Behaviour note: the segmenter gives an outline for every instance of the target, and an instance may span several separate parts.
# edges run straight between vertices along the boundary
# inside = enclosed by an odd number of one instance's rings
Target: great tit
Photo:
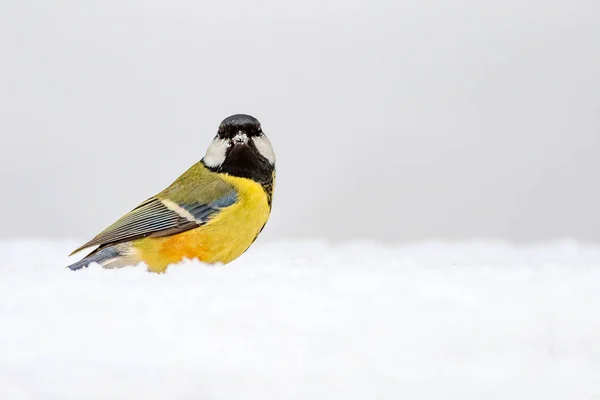
[[[170,264],[178,263],[184,259],[196,259],[209,264],[221,263],[226,264],[236,259],[249,248],[263,229],[270,215],[275,179],[275,155],[270,142],[262,130],[258,120],[250,115],[238,114],[225,118],[218,128],[218,132],[202,159],[190,168],[163,191],[145,201],[71,254],[93,246],[99,246],[80,261],[68,266],[71,270],[78,270],[94,262],[105,268],[117,268],[144,262],[152,272],[164,272]]]

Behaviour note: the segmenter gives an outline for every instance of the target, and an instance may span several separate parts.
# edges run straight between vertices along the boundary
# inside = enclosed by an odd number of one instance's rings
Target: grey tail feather
[[[68,266],[69,269],[74,270],[78,270],[84,267],[88,267],[92,263],[97,263],[103,266],[109,267],[113,267],[111,264],[115,263],[121,256],[121,254],[117,248],[113,247],[107,247],[102,249],[98,249],[89,254],[81,260]]]

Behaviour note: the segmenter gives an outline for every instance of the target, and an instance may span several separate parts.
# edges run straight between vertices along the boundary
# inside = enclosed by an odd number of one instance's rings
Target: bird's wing
[[[165,197],[161,194],[146,201],[124,216],[88,242],[74,251],[72,255],[91,246],[102,246],[124,242],[148,236],[156,237],[173,235],[199,226],[204,224],[219,210],[232,205],[237,201],[237,192],[230,185],[222,186],[218,193],[212,192],[213,201],[187,202],[175,201]]]
[[[124,216],[88,242],[74,251],[74,254],[86,248],[99,245],[100,246],[122,242],[150,236],[155,237],[173,235],[205,224],[214,213],[235,203],[237,199],[237,194],[233,189],[228,194],[217,200],[207,204],[179,204],[173,201],[166,199],[151,198]]]

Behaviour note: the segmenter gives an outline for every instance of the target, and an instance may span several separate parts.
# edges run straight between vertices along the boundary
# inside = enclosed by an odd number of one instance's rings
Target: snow
[[[600,247],[567,241],[520,248],[501,242],[425,243],[393,247],[368,242],[333,245],[322,241],[257,244],[241,258],[228,266],[210,267],[189,260],[161,275],[148,273],[141,267],[107,271],[95,266],[75,273],[64,268],[72,260],[65,257],[77,243],[36,240],[8,240],[0,243],[0,399],[454,399],[600,399]]]

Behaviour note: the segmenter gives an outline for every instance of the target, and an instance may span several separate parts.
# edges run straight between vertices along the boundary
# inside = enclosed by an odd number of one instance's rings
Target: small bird
[[[104,268],[118,268],[144,262],[152,272],[165,272],[168,266],[186,259],[197,259],[208,264],[232,262],[246,251],[262,231],[270,215],[275,178],[275,155],[270,142],[263,132],[258,119],[244,114],[235,114],[223,120],[214,139],[202,159],[190,168],[163,191],[145,201],[71,254],[93,246],[99,246],[80,261],[68,266],[71,270],[77,270],[96,262]]]

